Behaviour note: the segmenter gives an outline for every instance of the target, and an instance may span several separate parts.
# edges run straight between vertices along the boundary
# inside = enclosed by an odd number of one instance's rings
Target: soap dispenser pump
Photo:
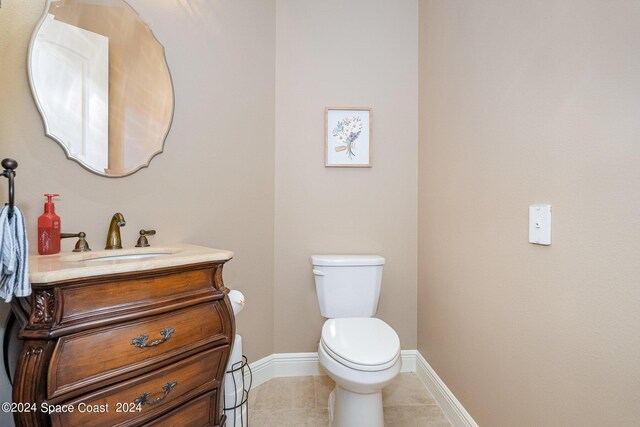
[[[38,253],[41,255],[55,254],[60,252],[60,232],[61,228],[60,217],[55,214],[55,206],[51,199],[54,197],[59,196],[59,194],[45,194],[47,201],[44,205],[44,212],[38,219]]]

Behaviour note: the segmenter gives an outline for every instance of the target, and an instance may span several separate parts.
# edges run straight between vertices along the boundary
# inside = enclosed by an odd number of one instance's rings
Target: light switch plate
[[[529,242],[534,244],[547,245],[551,245],[551,205],[547,204],[529,205]]]

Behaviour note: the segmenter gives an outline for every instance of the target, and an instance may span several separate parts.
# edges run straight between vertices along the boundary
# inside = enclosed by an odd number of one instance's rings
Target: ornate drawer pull
[[[133,402],[136,404],[147,405],[153,405],[165,399],[177,384],[177,380],[166,384],[162,387],[164,391],[164,395],[156,398],[150,401],[149,399],[152,393],[146,392],[140,396],[136,397]]]
[[[173,328],[165,328],[159,333],[164,337],[161,339],[155,340],[147,344],[146,341],[149,337],[146,335],[141,335],[137,338],[132,339],[131,344],[139,348],[151,347],[159,345],[165,342],[170,339],[172,334],[177,331]]]

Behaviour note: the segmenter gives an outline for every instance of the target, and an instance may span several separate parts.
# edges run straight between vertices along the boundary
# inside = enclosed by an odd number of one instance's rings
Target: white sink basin
[[[156,253],[134,254],[130,254],[107,256],[103,256],[94,258],[90,258],[83,261],[87,262],[102,261],[121,260],[140,259],[147,258],[151,258],[164,255],[168,255],[173,252],[162,252],[160,253]]]

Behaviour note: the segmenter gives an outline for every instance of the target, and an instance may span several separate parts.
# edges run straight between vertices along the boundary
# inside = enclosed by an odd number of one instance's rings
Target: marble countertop
[[[231,259],[234,255],[232,251],[185,244],[178,244],[168,246],[139,248],[128,248],[113,250],[106,250],[76,253],[70,252],[63,252],[53,255],[45,255],[29,254],[29,276],[31,283],[48,283],[77,278],[155,269],[197,263],[215,261],[225,261]]]

